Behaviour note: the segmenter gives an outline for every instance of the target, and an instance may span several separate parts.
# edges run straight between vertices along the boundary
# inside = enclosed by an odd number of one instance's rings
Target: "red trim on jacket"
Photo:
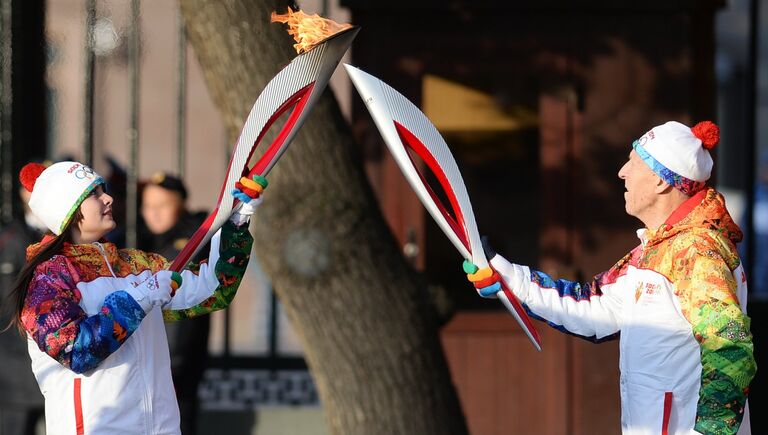
[[[81,390],[81,378],[74,378],[74,406],[76,426],[76,435],[84,435],[84,426],[82,409]]]
[[[664,396],[664,406],[662,428],[662,435],[668,435],[668,429],[671,413],[673,394],[672,392],[666,392]]]

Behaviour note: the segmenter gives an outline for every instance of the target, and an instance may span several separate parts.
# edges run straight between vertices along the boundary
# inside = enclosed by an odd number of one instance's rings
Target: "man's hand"
[[[480,269],[469,260],[465,260],[463,264],[464,271],[467,275],[468,280],[473,283],[480,296],[487,298],[497,298],[496,293],[501,291],[501,276],[489,266],[485,268]],[[481,236],[483,250],[486,257],[489,261],[498,254],[495,251],[491,246],[487,236]]]
[[[465,260],[463,264],[463,269],[467,274],[467,278],[474,286],[481,297],[490,298],[496,298],[496,293],[501,291],[501,278],[498,273],[493,270],[490,266],[480,269],[468,260]]]
[[[484,253],[488,261],[492,260],[497,254],[493,247],[491,245],[488,236],[481,236],[481,241]]]

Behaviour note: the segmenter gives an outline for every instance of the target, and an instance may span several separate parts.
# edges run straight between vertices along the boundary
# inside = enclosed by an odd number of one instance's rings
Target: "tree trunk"
[[[362,170],[361,160],[355,155],[352,134],[331,93],[326,91],[288,151],[269,175],[270,186],[257,215],[255,240],[260,259],[303,342],[307,361],[315,380],[332,434],[415,434],[467,434],[467,429],[441,346],[436,311],[428,299],[426,287],[406,263],[382,217]],[[283,25],[269,23],[269,15],[276,3],[264,0],[179,0],[191,42],[204,69],[207,83],[231,133],[235,138],[255,98],[276,72],[296,55]]]

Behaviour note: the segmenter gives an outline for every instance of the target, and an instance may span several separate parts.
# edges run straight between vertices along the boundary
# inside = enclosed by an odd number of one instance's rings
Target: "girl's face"
[[[98,185],[91,193],[81,204],[80,209],[83,218],[77,225],[77,231],[75,231],[74,238],[76,243],[91,243],[99,240],[110,231],[117,226],[112,216],[112,206],[113,198],[104,191],[102,185]]]

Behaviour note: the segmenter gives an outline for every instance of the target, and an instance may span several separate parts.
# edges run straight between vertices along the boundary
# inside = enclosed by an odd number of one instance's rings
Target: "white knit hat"
[[[48,167],[35,163],[25,164],[20,173],[20,181],[27,191],[31,192],[29,206],[33,213],[44,222],[47,227],[56,235],[60,235],[79,206],[95,187],[104,183],[103,178],[96,173],[89,167],[77,162],[65,161],[56,163]]]
[[[693,195],[704,187],[711,174],[713,163],[709,150],[713,148],[719,140],[719,128],[713,123],[709,121],[700,122],[692,128],[675,121],[670,121],[664,124],[653,128],[633,143],[633,147],[638,154],[660,178],[672,186],[689,195]]]

